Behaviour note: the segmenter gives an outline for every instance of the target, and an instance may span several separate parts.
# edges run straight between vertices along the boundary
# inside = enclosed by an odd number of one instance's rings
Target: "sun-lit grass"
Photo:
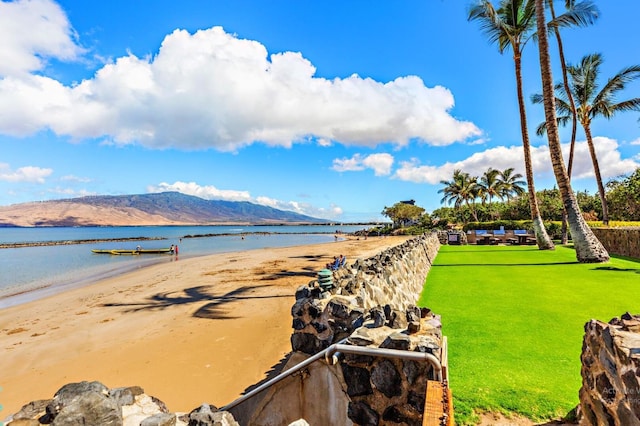
[[[607,321],[626,312],[640,313],[640,263],[625,259],[614,258],[606,264],[577,264],[574,250],[559,245],[555,251],[539,251],[537,247],[475,246],[442,246],[427,279],[419,305],[428,307],[442,316],[443,334],[447,335],[449,344],[450,383],[454,396],[456,423],[472,425],[475,420],[474,411],[497,411],[518,413],[533,419],[547,419],[567,415],[578,403],[578,392],[581,385],[580,358],[585,323],[592,319]]]

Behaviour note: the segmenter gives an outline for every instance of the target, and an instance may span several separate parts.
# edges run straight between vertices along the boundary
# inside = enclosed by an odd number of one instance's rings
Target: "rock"
[[[348,408],[348,417],[355,423],[359,425],[378,425],[380,417],[370,406],[363,402],[350,402]]]
[[[189,415],[189,421],[188,426],[239,426],[231,414],[232,413],[218,411],[215,406],[208,404],[204,404],[194,410]]]
[[[115,388],[109,391],[109,395],[114,398],[121,407],[127,405],[135,404],[135,397],[144,393],[143,389],[137,386],[132,387],[127,387]]]
[[[296,290],[295,297],[296,300],[300,299],[309,298],[311,297],[311,288],[307,285],[302,285]]]
[[[384,359],[372,368],[371,376],[371,380],[374,386],[388,398],[401,395],[402,393],[402,380],[398,371],[392,361]]]
[[[37,419],[46,414],[46,407],[53,401],[49,399],[50,400],[39,400],[33,401],[23,406],[20,411],[13,415],[14,422],[18,420]]]
[[[358,396],[369,395],[373,393],[373,390],[371,386],[369,371],[365,368],[353,366],[342,363],[341,366],[343,376],[347,385],[347,393],[351,398]]]
[[[409,350],[411,344],[411,340],[409,336],[405,334],[398,332],[394,332],[385,339],[379,347],[387,349],[404,350]]]
[[[375,328],[381,327],[385,325],[386,321],[386,316],[384,310],[379,306],[378,306],[371,309],[370,308],[369,314],[371,318],[373,321],[372,327]]]
[[[157,413],[143,420],[139,424],[139,426],[176,426],[176,417],[174,414],[166,413]]]
[[[407,326],[407,330],[409,334],[414,334],[418,333],[421,329],[421,323],[418,321],[410,321]]]
[[[115,399],[109,397],[101,392],[88,391],[80,394],[75,394],[72,400],[66,400],[64,404],[60,406],[60,410],[54,418],[51,424],[55,426],[99,425],[104,426],[123,426],[123,419],[120,407]]]

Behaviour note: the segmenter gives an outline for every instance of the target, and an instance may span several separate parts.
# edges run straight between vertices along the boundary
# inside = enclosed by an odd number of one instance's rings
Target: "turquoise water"
[[[176,226],[164,227],[106,227],[84,228],[0,228],[0,243],[12,243],[146,237],[160,237],[164,240],[96,243],[0,249],[0,308],[10,306],[79,286],[101,279],[162,262],[175,262],[176,256],[166,255],[117,256],[91,253],[91,249],[112,249],[116,248],[133,249],[138,245],[147,248],[168,247],[172,244],[179,246],[179,259],[219,253],[274,247],[282,247],[329,242],[334,240],[335,230],[350,233],[362,229],[362,226]],[[184,236],[216,234],[217,236],[190,238]]]

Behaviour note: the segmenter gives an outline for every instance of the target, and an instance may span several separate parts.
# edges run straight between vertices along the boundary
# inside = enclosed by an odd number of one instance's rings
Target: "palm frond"
[[[574,3],[572,7],[568,7],[566,12],[556,18],[548,23],[549,28],[585,27],[594,24],[600,16],[599,8],[590,0],[585,0],[577,3]]]

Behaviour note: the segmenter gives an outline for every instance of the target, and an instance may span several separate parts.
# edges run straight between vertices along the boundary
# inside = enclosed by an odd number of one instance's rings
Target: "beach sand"
[[[253,385],[261,381],[282,362],[290,351],[291,313],[296,288],[314,279],[318,270],[340,253],[346,255],[348,265],[358,258],[368,258],[389,247],[401,244],[408,237],[354,239],[314,245],[254,250],[178,260],[152,266],[39,300],[0,310],[0,404],[4,407],[0,414],[0,419],[4,419],[32,400],[51,398],[66,383],[97,380],[110,388],[136,385],[165,403],[171,412],[188,412],[206,402],[220,407],[230,403]]]

